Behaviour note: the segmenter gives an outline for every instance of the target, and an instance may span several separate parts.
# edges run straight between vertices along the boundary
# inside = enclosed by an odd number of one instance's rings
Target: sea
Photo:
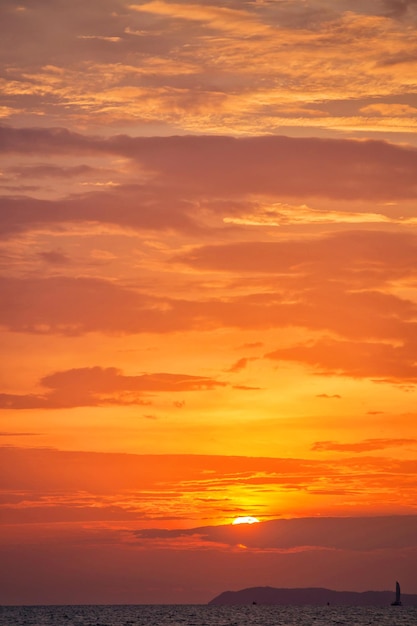
[[[383,607],[289,606],[242,605],[238,606],[188,605],[72,605],[68,606],[0,606],[0,626],[417,626],[417,607]]]

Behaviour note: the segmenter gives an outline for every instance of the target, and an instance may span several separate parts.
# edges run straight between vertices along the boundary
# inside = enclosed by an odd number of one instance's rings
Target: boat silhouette
[[[396,581],[396,596],[395,601],[391,603],[391,606],[400,606],[402,605],[401,598],[401,594],[400,585],[398,581]]]

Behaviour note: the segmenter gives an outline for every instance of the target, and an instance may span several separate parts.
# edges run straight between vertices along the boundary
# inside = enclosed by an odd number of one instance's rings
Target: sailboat
[[[391,606],[400,606],[402,605],[401,598],[401,594],[400,585],[398,581],[396,581],[396,596],[395,601],[391,603]]]

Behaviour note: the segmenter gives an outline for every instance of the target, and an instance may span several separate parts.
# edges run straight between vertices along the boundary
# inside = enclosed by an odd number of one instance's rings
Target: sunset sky
[[[1,551],[0,604],[88,603],[205,603],[223,590],[262,585],[293,587],[318,586],[348,590],[393,589],[398,578],[405,593],[417,593],[417,108],[417,0],[149,0],[1,0],[0,110],[1,416]],[[231,524],[239,516],[255,516],[261,523]]]

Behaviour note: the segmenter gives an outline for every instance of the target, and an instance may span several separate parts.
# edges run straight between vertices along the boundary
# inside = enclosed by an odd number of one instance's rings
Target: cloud
[[[141,541],[160,539],[169,541],[175,538],[195,537],[200,540],[229,545],[243,545],[251,549],[266,549],[289,550],[300,548],[307,550],[315,549],[352,550],[356,552],[388,549],[399,549],[417,545],[417,516],[379,517],[364,517],[332,518],[306,518],[282,520],[274,520],[251,525],[204,527],[178,530],[148,529],[139,530],[134,533],[137,539]]]
[[[39,255],[43,261],[49,264],[54,265],[65,265],[71,262],[68,256],[58,250],[51,250],[49,251],[44,251],[39,253]]]
[[[71,335],[98,330],[109,332],[129,333],[135,328],[138,332],[141,327],[151,331],[152,325],[156,331],[156,317],[165,316],[162,311],[158,312],[155,301],[143,295],[109,282],[97,279],[58,277],[47,279],[18,279],[6,278],[0,279],[5,306],[0,310],[0,322],[15,331],[39,333],[55,332]]]
[[[4,305],[0,312],[0,324],[15,332],[73,336],[94,332],[110,334],[166,333],[231,328],[261,330],[293,327],[304,328],[315,333],[315,341],[283,346],[276,350],[271,345],[266,353],[266,359],[301,362],[319,372],[375,379],[414,381],[416,376],[415,356],[416,305],[391,286],[414,277],[417,261],[416,237],[410,233],[388,233],[367,231],[339,233],[320,237],[263,242],[258,241],[196,247],[174,258],[200,272],[220,271],[226,288],[214,296],[210,284],[204,290],[204,279],[199,279],[198,297],[191,292],[186,300],[165,295],[152,295],[110,280],[64,276],[45,278],[4,278],[0,280]],[[231,276],[243,289],[231,294],[228,284]],[[232,367],[241,369],[249,361],[237,361]],[[53,256],[48,261],[62,260]]]
[[[215,3],[209,5],[185,3],[168,3],[156,0],[138,5],[132,4],[128,7],[135,11],[146,12],[155,14],[159,16],[169,17],[176,20],[180,19],[195,22],[200,22],[212,29],[222,31],[226,31],[228,35],[234,34],[246,37],[268,33],[270,27],[257,21],[256,16],[248,11],[220,6],[216,6]]]
[[[244,391],[257,391],[262,389],[262,387],[251,386],[245,385],[233,385],[233,389]]]
[[[414,343],[408,343],[403,346],[390,345],[386,343],[345,341],[324,339],[309,345],[301,345],[288,348],[280,348],[265,355],[266,358],[278,361],[292,361],[302,363],[311,367],[319,373],[329,375],[347,376],[355,378],[369,378],[399,384],[406,381],[417,382],[417,367],[414,356],[415,352]]]
[[[331,395],[324,393],[316,395],[317,398],[330,399],[341,399],[341,395],[337,394],[333,394]]]
[[[322,28],[329,27],[338,18],[338,11],[334,5],[325,6],[325,3],[310,3],[308,4],[290,1],[282,2],[260,2],[255,5],[264,20],[275,25],[288,29],[301,29],[307,31],[318,31]]]
[[[92,35],[78,35],[77,38],[82,39],[95,39],[108,42],[115,43],[122,41],[122,38],[118,36],[112,36]]]
[[[240,372],[241,371],[246,368],[248,364],[252,361],[257,359],[252,357],[253,358],[242,358],[235,362],[227,371],[234,373]]]
[[[36,178],[34,179],[45,178],[66,178],[70,179],[78,177],[82,177],[94,175],[108,175],[112,173],[114,174],[114,170],[105,170],[84,164],[75,166],[60,166],[46,163],[36,165],[16,166],[5,168],[5,173],[10,174],[14,177],[21,179]]]
[[[173,230],[198,233],[199,229],[191,215],[191,205],[174,197],[170,206],[166,200],[167,190],[158,192],[140,185],[118,186],[116,191],[108,190],[79,194],[67,199],[53,201],[22,196],[6,197],[0,198],[1,215],[0,222],[0,235],[6,238],[21,232],[45,228],[53,229],[62,225],[85,224],[92,228],[96,225],[115,225],[125,229],[146,230]]]
[[[407,104],[383,103],[378,103],[376,104],[372,104],[361,108],[361,112],[365,114],[369,113],[374,114],[392,116],[396,116],[400,117],[405,116],[415,116],[417,113],[417,107],[411,106]]]
[[[0,181],[1,293],[0,320],[7,370],[0,397],[3,418],[0,516],[10,523],[3,539],[13,575],[6,571],[0,589],[15,601],[102,600],[103,590],[111,590],[111,601],[156,600],[158,584],[172,590],[162,598],[175,601],[172,581],[192,598],[195,579],[204,591],[227,582],[226,588],[257,576],[295,586],[311,576],[332,579],[349,571],[354,584],[383,583],[399,556],[413,584],[416,528],[375,521],[374,532],[351,517],[416,512],[416,474],[413,399],[416,389],[417,285],[417,165],[415,99],[415,0],[279,0],[128,0],[33,0],[0,2],[0,21],[6,34],[0,41],[0,86],[5,106],[0,108],[0,151],[5,163]],[[348,516],[341,525],[266,524],[268,518],[306,513],[319,516]],[[238,515],[252,514],[264,520],[257,536],[235,538],[230,527],[213,528]],[[99,449],[170,451],[177,455],[77,453],[77,443]],[[231,457],[231,453],[278,454],[283,449],[288,458]],[[246,558],[237,543],[261,554],[260,560]],[[355,435],[365,418],[379,428]],[[201,451],[227,451],[227,457],[183,453]],[[28,448],[34,444],[71,448],[67,451]],[[379,578],[364,576],[366,558]],[[185,530],[181,536],[163,534],[176,525]],[[382,408],[386,416],[371,418],[370,408]],[[37,562],[43,571],[36,576],[26,564]],[[410,553],[399,543],[412,534]],[[295,560],[309,545],[314,555]],[[128,531],[148,527],[140,539]],[[104,529],[119,529],[107,538]]]
[[[123,405],[148,404],[146,399],[149,394],[163,392],[182,392],[212,389],[226,384],[209,378],[187,375],[163,373],[144,374],[137,376],[125,376],[119,369],[96,367],[78,368],[54,373],[44,377],[40,381],[40,385],[49,391],[40,395],[30,394],[26,395],[0,394],[0,408],[15,409],[34,409],[38,408],[53,409],[70,408],[82,406]]]
[[[113,520],[119,522],[118,528],[148,528],[144,533],[137,534],[143,545],[161,541],[169,546],[184,547],[184,539],[190,547],[201,547],[201,541],[233,546],[239,543],[258,549],[288,550],[296,546],[326,546],[340,549],[344,541],[346,549],[365,549],[365,544],[376,548],[377,536],[368,542],[372,518],[386,511],[413,515],[415,511],[415,489],[416,461],[362,456],[331,458],[279,458],[186,454],[122,454],[98,452],[65,451],[45,448],[0,446],[0,461],[5,470],[0,476],[1,501],[0,515],[17,523],[90,521],[98,523]],[[295,502],[302,498],[302,509],[319,516],[311,524],[288,520],[277,520],[276,524],[263,522],[258,535],[244,529],[234,532],[232,525],[223,525],[238,516],[250,514],[263,520],[282,516],[282,502]],[[393,547],[410,540],[414,546],[416,517],[410,517],[410,525],[399,526],[400,536],[393,532],[395,518],[388,518],[385,534]],[[363,534],[359,533],[361,526],[349,521],[352,516],[371,515]],[[340,524],[320,522],[336,508],[340,518]],[[159,525],[175,519],[182,530],[169,531]],[[207,520],[205,529],[195,528],[196,520]],[[350,534],[342,540],[337,535],[342,531]],[[158,421],[147,425],[158,430]],[[132,527],[128,522],[136,519],[137,523]],[[399,487],[402,495],[400,503],[398,499]]]
[[[57,128],[14,128],[7,126],[0,126],[1,153],[21,153],[29,155],[34,154],[38,155],[53,154],[72,154],[82,152],[85,154],[91,154],[97,152],[98,147],[103,141],[96,138],[90,138],[79,133],[75,133],[63,127]]]
[[[342,232],[322,235],[318,237],[288,238],[277,241],[248,241],[233,243],[197,246],[175,258],[177,260],[198,269],[231,272],[289,274],[294,277],[319,272],[321,276],[351,279],[359,274],[361,279],[374,278],[377,282],[379,273],[386,279],[392,269],[393,275],[397,272],[408,274],[413,271],[413,266],[417,258],[417,237],[411,232],[394,232],[353,230]]]
[[[289,224],[308,225],[323,224],[359,224],[363,223],[368,224],[388,223],[399,224],[413,224],[417,223],[416,218],[400,218],[388,217],[382,213],[360,212],[351,212],[340,210],[329,211],[312,209],[306,206],[292,206],[279,204],[269,205],[263,207],[256,207],[251,213],[243,213],[238,217],[227,217],[223,218],[224,223],[229,224],[270,227],[273,226],[283,226]]]
[[[28,436],[36,436],[40,435],[40,433],[30,432],[0,432],[0,437],[9,437]]]
[[[416,305],[406,297],[404,290],[393,289],[393,285],[401,285],[413,279],[417,262],[417,247],[415,234],[402,232],[355,232],[264,242],[257,241],[195,247],[176,256],[175,260],[200,273],[218,271],[226,288],[213,296],[210,284],[204,290],[204,279],[200,280],[197,298],[191,291],[186,299],[146,293],[110,280],[56,276],[48,278],[4,278],[0,280],[4,305],[0,312],[0,323],[11,331],[46,335],[59,334],[69,337],[94,332],[109,334],[167,333],[218,328],[232,328],[262,331],[275,328],[302,328],[314,333],[314,340],[286,344],[276,348],[269,346],[264,355],[269,361],[296,362],[306,365],[313,373],[388,381],[399,384],[417,381],[415,359]],[[71,270],[71,265],[52,250],[42,256],[52,267]],[[43,403],[42,397],[2,398],[8,405]],[[252,357],[243,357],[231,365],[233,371],[241,373]],[[240,287],[236,293],[231,293],[228,286],[231,276]],[[260,388],[254,381],[239,381],[241,387]]]
[[[375,3],[332,4],[320,2],[230,3],[214,0],[209,3],[153,1],[127,4],[117,0],[102,2],[91,0],[87,7],[76,1],[75,17],[68,8],[43,2],[20,11],[8,0],[2,4],[0,17],[5,29],[13,37],[14,47],[6,41],[0,44],[4,66],[2,90],[8,97],[4,112],[13,122],[46,115],[58,124],[78,127],[82,124],[139,129],[147,133],[150,128],[164,132],[256,134],[277,133],[284,125],[310,128],[316,112],[316,103],[337,104],[341,101],[403,92],[413,85],[412,78],[403,72],[393,73],[378,63],[383,55],[407,53],[413,43],[411,3],[391,1],[375,12]],[[370,127],[365,119],[356,118],[347,123],[343,116],[330,114],[316,121],[319,127],[330,133]],[[394,131],[378,119],[372,129]],[[50,49],[56,51],[51,64]]]
[[[312,450],[317,451],[330,451],[353,452],[358,452],[358,453],[374,451],[375,450],[383,450],[389,448],[408,446],[412,447],[417,445],[417,439],[406,438],[400,439],[390,438],[392,439],[368,439],[360,442],[352,443],[340,443],[332,441],[325,441],[315,442],[312,447]]]
[[[399,483],[404,494],[403,503],[407,502],[408,494],[413,507],[415,502],[411,498],[416,465],[415,460],[396,460],[391,458],[365,457],[320,459],[300,458],[272,458],[216,455],[148,455],[69,451],[35,448],[0,447],[2,459],[10,471],[1,477],[2,489],[38,491],[40,484],[47,494],[56,490],[65,492],[118,493],[124,492],[131,502],[131,490],[150,490],[145,500],[150,503],[156,498],[172,498],[172,493],[181,494],[184,506],[191,506],[188,494],[194,497],[226,498],[228,515],[242,513],[242,505],[234,498],[245,489],[259,496],[260,500],[251,514],[262,518],[265,507],[262,501],[262,494],[268,493],[268,489],[276,493],[281,490],[301,492],[305,495],[320,493],[326,488],[354,494],[356,499],[368,505],[375,494],[380,499],[382,488],[387,499],[396,497]],[[218,519],[222,514],[222,503],[214,512]],[[49,468],[53,466],[55,471],[51,474]]]
[[[416,8],[417,8],[417,4],[416,0],[383,0],[383,4],[386,6],[387,12],[389,16],[397,19],[402,18],[407,14],[407,12]]]
[[[174,185],[187,183],[191,190],[197,189],[204,192],[276,194],[297,197],[365,198],[380,199],[392,197],[415,197],[417,190],[415,181],[417,173],[417,150],[376,141],[361,141],[310,139],[298,139],[276,136],[272,137],[233,138],[229,137],[182,137],[136,140],[117,138],[109,142],[114,148],[139,161],[148,168],[163,174],[166,183]],[[152,150],[145,151],[145,145],[153,146]],[[397,175],[391,176],[394,167]]]
[[[127,158],[152,175],[152,191],[158,183],[173,190],[187,191],[189,199],[200,193],[215,195],[232,196],[250,194],[279,194],[284,197],[305,198],[320,197],[344,199],[362,199],[381,200],[413,198],[417,195],[417,149],[369,140],[358,141],[310,138],[294,138],[279,136],[238,138],[219,136],[144,137],[114,136],[102,139],[70,132],[64,129],[13,129],[0,126],[1,151],[9,153],[39,154],[118,155]],[[140,192],[140,187],[135,186],[134,193]]]

